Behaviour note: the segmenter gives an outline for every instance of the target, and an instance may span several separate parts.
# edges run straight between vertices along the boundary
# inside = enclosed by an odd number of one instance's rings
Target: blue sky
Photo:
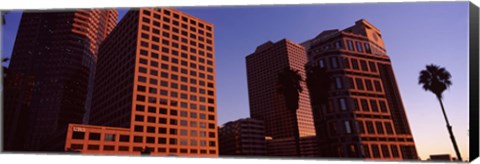
[[[257,46],[269,40],[274,41],[286,38],[299,43],[318,35],[322,31],[332,29],[343,29],[353,25],[358,19],[365,19],[381,30],[388,54],[391,59],[404,104],[420,157],[425,160],[431,154],[442,154],[447,153],[455,155],[438,102],[433,94],[422,89],[417,80],[420,70],[425,69],[425,65],[433,63],[445,67],[452,75],[453,86],[444,93],[444,104],[463,158],[468,160],[468,127],[469,119],[468,98],[468,2],[447,2],[427,3],[385,3],[351,4],[297,5],[214,7],[179,7],[177,9],[215,24],[215,41],[217,76],[217,96],[219,124],[249,116],[249,110],[245,61],[245,57],[253,52]],[[2,57],[10,57],[21,12],[12,12],[6,16],[7,22],[2,33]],[[122,9],[119,13],[122,17],[126,10]]]

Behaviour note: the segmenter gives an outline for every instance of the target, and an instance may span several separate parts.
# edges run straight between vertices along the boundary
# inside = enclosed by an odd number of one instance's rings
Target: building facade
[[[306,67],[310,81],[309,87],[317,134],[322,157],[344,158],[354,158],[399,160],[418,159],[414,141],[410,129],[389,56],[387,55],[381,32],[367,21],[362,19],[356,22],[354,26],[341,30],[332,30],[324,31],[316,37],[303,43],[306,49],[309,62]]]
[[[257,47],[254,53],[247,56],[246,59],[250,113],[251,118],[263,121],[265,125],[265,134],[273,140],[285,140],[294,141],[295,131],[298,131],[300,137],[315,136],[315,131],[308,90],[304,82],[300,83],[304,91],[299,94],[299,108],[296,112],[297,117],[287,109],[286,101],[284,95],[278,91],[279,85],[279,74],[287,68],[297,70],[304,80],[305,76],[304,66],[307,61],[304,47],[289,40],[284,39],[274,43],[270,41]],[[286,154],[296,156],[296,149],[288,149]],[[296,129],[294,118],[297,120],[298,129]],[[295,141],[291,144],[295,145]]]
[[[203,156],[214,157],[218,156],[215,76],[214,39],[214,28],[212,24],[182,12],[170,8],[158,9],[143,8],[129,11],[106,39],[100,48],[94,91],[94,99],[90,119],[90,125],[70,124],[65,149],[76,151],[86,154],[121,154],[138,155],[142,152],[148,152],[152,155],[195,156]]]
[[[89,111],[92,98],[93,79],[96,65],[98,48],[107,35],[112,31],[116,24],[117,18],[117,10],[103,10],[94,9],[90,10],[79,10],[64,12],[23,12],[13,50],[8,74],[5,79],[4,114],[4,151],[63,151],[68,123],[82,123]]]
[[[245,119],[241,119],[225,123],[222,127],[219,128],[219,150],[221,156],[264,156],[267,154],[266,145],[264,123],[261,121],[249,118]]]

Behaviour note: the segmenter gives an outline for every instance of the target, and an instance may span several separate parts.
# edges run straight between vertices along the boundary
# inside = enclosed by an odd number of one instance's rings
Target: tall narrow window
[[[337,90],[338,89],[342,89],[343,87],[342,83],[342,79],[340,77],[336,77],[335,80]]]
[[[384,134],[384,130],[382,122],[375,122],[376,129],[378,134]]]
[[[338,41],[334,43],[336,44],[335,45],[336,49],[338,49],[342,48],[342,41]]]
[[[363,52],[363,50],[361,42],[356,42],[356,47],[358,51],[359,52]]]
[[[372,122],[370,121],[366,121],[367,132],[370,134],[375,134],[375,131],[373,126],[374,126]]]
[[[347,105],[345,99],[346,98],[340,98],[339,101],[340,109],[343,110],[347,110]]]
[[[354,49],[353,42],[351,40],[347,40],[348,48],[348,50],[353,51],[354,51]]]
[[[338,66],[337,57],[332,57],[331,60],[331,67],[334,68],[338,68]]]
[[[356,85],[358,90],[364,90],[363,80],[359,78],[357,78],[355,79]]]
[[[350,125],[350,122],[348,121],[344,121],[345,128],[345,132],[348,134],[352,133]]]
[[[369,44],[368,43],[364,43],[365,49],[366,52],[371,54],[371,49]]]
[[[324,68],[325,66],[324,60],[322,58],[320,61],[319,59],[319,64],[320,68]]]

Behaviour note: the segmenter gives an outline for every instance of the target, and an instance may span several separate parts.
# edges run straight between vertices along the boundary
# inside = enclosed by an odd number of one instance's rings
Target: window
[[[356,81],[356,85],[358,90],[364,90],[363,80],[359,78],[356,78],[355,81]]]
[[[399,157],[399,154],[397,145],[390,145],[391,150],[393,158],[394,157]]]
[[[88,148],[86,149],[91,150],[99,150],[99,145],[88,145]]]
[[[170,125],[177,125],[177,120],[175,119],[170,119]]]
[[[319,66],[320,68],[324,68],[325,66],[324,60],[322,59],[320,60],[319,61]]]
[[[352,133],[350,125],[350,122],[348,121],[344,121],[345,127],[345,132],[348,134]]]
[[[377,101],[372,99],[371,101],[370,99],[370,103],[371,109],[373,112],[378,112],[378,108]]]
[[[342,85],[342,79],[339,77],[335,77],[336,88],[339,89],[343,88]]]
[[[377,92],[382,92],[382,88],[380,82],[381,81],[374,81],[375,89]]]
[[[76,150],[82,150],[83,148],[83,144],[71,144],[71,147],[69,148]]]
[[[147,122],[152,123],[156,123],[156,118],[152,116],[148,116],[147,118]]]
[[[180,122],[180,126],[188,126],[188,121],[185,120],[181,120]]]
[[[335,42],[335,47],[338,49],[342,48],[342,41],[339,41]]]
[[[387,135],[388,134],[393,134],[393,131],[391,123],[387,122],[385,122],[385,127]]]
[[[355,70],[359,70],[358,60],[356,59],[351,59],[352,63],[352,68]]]
[[[158,133],[162,134],[166,134],[167,130],[168,129],[164,128],[160,127],[159,129],[158,127]]]
[[[373,91],[373,85],[371,80],[366,79],[365,81],[366,89],[369,91]]]
[[[187,144],[188,146],[188,140],[186,139],[180,139],[180,145],[186,146]]]
[[[344,98],[340,98],[339,101],[340,109],[344,111],[345,110],[347,110],[347,106],[346,102]]]
[[[367,145],[362,145],[363,150],[363,154],[366,158],[370,158],[371,157],[370,152],[369,146]]]
[[[354,105],[354,110],[359,111],[360,109],[360,107],[358,103],[358,99],[357,98],[353,98],[352,100]]]
[[[158,143],[161,144],[166,144],[166,138],[160,137],[158,139]]]
[[[380,108],[381,112],[385,113],[389,112],[387,110],[387,107],[385,101],[379,101]]]
[[[376,129],[378,134],[384,134],[384,131],[382,122],[375,122]]]
[[[363,126],[363,121],[357,121],[358,131],[362,134],[366,133],[365,132],[364,125]]]
[[[173,135],[177,135],[177,129],[171,128],[169,131],[169,133]]]
[[[180,131],[180,135],[183,136],[187,136],[188,134],[188,130],[182,129]]]
[[[331,60],[331,67],[334,68],[338,68],[338,66],[337,57],[332,57]]]
[[[104,138],[105,136],[104,140],[107,141],[115,141],[115,134],[105,134]]]
[[[371,54],[372,53],[370,47],[371,46],[367,43],[364,43],[365,49],[366,52]]]
[[[82,132],[74,131],[72,135],[72,139],[84,139],[85,137],[85,132]]]
[[[354,51],[353,42],[351,40],[347,40],[348,50]]]
[[[134,142],[138,143],[142,143],[143,141],[143,137],[141,136],[134,136]]]
[[[363,111],[370,111],[367,100],[365,99],[361,99],[360,102],[361,100],[362,110]]]
[[[356,44],[358,52],[363,52],[363,48],[361,42],[356,42]]]
[[[372,153],[374,158],[380,158],[380,152],[378,146],[379,145],[373,144],[371,145]]]
[[[374,127],[373,128],[373,123],[370,121],[366,121],[367,132],[370,134],[375,134]]]
[[[147,133],[155,133],[155,127],[152,127],[148,126],[147,129]]]
[[[373,72],[377,72],[377,70],[375,62],[369,62],[369,66],[371,71]]]
[[[100,135],[102,134],[98,133],[93,133],[92,131],[89,135],[89,140],[95,140],[99,141],[100,139]]]
[[[143,132],[143,126],[135,125],[134,130],[136,132]]]
[[[119,141],[122,142],[129,142],[130,140],[130,136],[128,135],[120,135],[119,137]]]
[[[368,71],[368,69],[367,62],[364,60],[360,60],[361,67],[362,71]]]

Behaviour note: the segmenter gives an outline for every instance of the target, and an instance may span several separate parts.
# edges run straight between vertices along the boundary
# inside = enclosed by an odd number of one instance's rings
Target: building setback
[[[91,10],[79,10],[64,12],[24,12],[21,19],[7,76],[5,79],[4,114],[3,146],[5,151],[63,151],[68,123],[82,123],[90,108],[92,94],[93,80],[97,58],[98,47],[105,38],[115,27],[117,19],[117,10],[103,10],[93,9]]]
[[[354,26],[341,30],[330,30],[322,32],[316,37],[303,43],[307,51],[309,62],[305,67],[308,73],[316,66],[324,70],[307,75],[311,78],[318,76],[326,81],[319,80],[312,82],[321,85],[309,84],[310,93],[317,135],[322,157],[340,158],[344,157],[353,158],[399,160],[404,159],[418,159],[414,141],[411,133],[398,87],[395,78],[390,59],[387,55],[380,31],[364,19],[356,22]]]
[[[117,26],[107,38],[100,48],[97,71],[95,80],[94,97],[90,120],[90,125],[70,124],[68,131],[65,149],[88,154],[120,154],[139,155],[142,151],[150,155],[205,156],[214,157],[218,156],[217,133],[216,100],[215,96],[214,33],[213,25],[197,18],[173,9],[153,9],[146,8],[138,10],[132,10],[128,12]]]
[[[261,121],[249,118],[241,119],[225,123],[222,127],[219,128],[219,150],[221,156],[233,156],[237,155],[246,156],[265,156],[267,151],[266,150],[265,131],[263,122]]]
[[[294,118],[294,116],[287,108],[284,96],[278,90],[278,75],[286,68],[297,70],[304,80],[305,76],[304,66],[307,61],[304,47],[286,39],[274,43],[270,41],[258,46],[254,52],[246,57],[248,88],[251,118],[263,121],[265,125],[265,134],[273,140],[289,140],[294,142],[290,143],[295,146],[294,137],[294,131],[299,130],[299,137],[315,136],[315,131],[309,97],[308,91],[304,82],[301,83],[303,90],[299,98],[299,108],[297,111],[297,118]],[[292,156],[296,156],[296,149],[278,150],[278,151],[287,152],[282,154],[288,154]],[[297,130],[294,125],[294,119],[297,119],[298,124]]]

